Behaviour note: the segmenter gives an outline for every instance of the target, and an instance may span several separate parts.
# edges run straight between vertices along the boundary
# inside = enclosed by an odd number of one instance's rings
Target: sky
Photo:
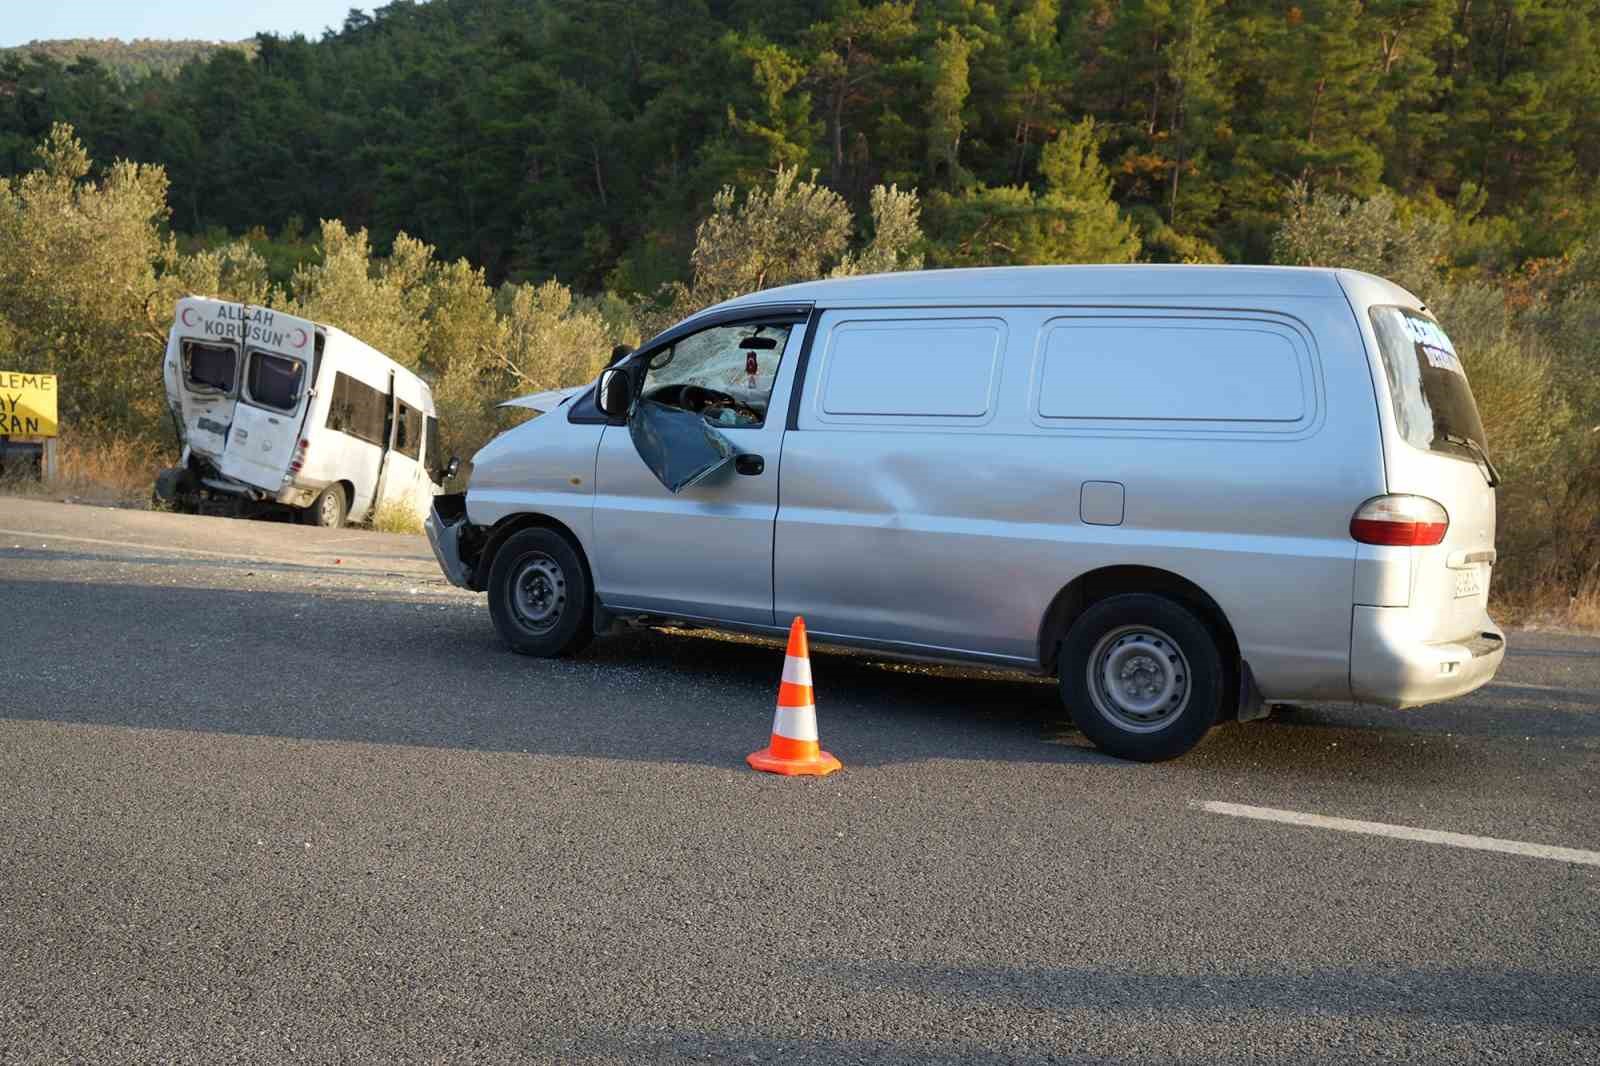
[[[214,40],[243,40],[259,32],[274,32],[286,36],[298,32],[316,40],[324,28],[340,26],[352,6],[370,11],[375,4],[364,0],[122,0],[0,0],[0,47],[13,46],[36,40],[67,38],[154,38]]]

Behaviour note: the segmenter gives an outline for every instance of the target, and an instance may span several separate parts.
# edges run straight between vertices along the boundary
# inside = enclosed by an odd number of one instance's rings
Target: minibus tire
[[[343,527],[347,516],[349,501],[341,484],[335,483],[326,487],[318,496],[311,505],[300,512],[299,518],[306,525],[329,528]],[[335,501],[333,508],[326,508],[327,502]]]
[[[1093,604],[1074,621],[1063,640],[1058,667],[1062,698],[1076,726],[1106,753],[1133,761],[1152,762],[1176,758],[1193,748],[1219,719],[1224,705],[1227,672],[1217,638],[1205,622],[1187,606],[1163,596],[1145,593],[1112,595]]]
[[[549,528],[528,528],[506,539],[494,555],[486,588],[492,620],[502,639],[517,653],[537,657],[557,657],[581,650],[592,638],[592,594],[587,573],[575,550],[563,536]],[[529,621],[524,615],[549,609],[551,596],[562,600],[559,613],[547,627]],[[527,584],[519,596],[517,585],[520,581]],[[553,574],[551,564],[560,571]]]

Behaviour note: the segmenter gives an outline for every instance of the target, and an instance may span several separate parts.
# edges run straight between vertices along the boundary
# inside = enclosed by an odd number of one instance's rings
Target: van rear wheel
[[[1220,646],[1207,624],[1186,606],[1158,594],[1117,594],[1093,604],[1071,625],[1062,644],[1058,665],[1062,697],[1076,724],[1103,752],[1146,763],[1174,758],[1192,749],[1220,717],[1226,694],[1226,670]]]
[[[343,525],[347,514],[348,504],[342,485],[336,483],[326,487],[313,503],[299,514],[303,524],[321,527],[337,528]]]
[[[500,548],[492,561],[487,588],[491,617],[502,638],[517,653],[539,657],[556,657],[581,650],[592,638],[592,595],[588,576],[576,552],[564,537],[552,530],[535,527],[512,535]]]

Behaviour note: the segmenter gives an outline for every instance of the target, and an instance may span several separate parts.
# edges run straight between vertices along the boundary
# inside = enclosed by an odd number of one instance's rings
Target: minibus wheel
[[[348,502],[341,484],[335,483],[326,487],[311,505],[303,510],[300,515],[301,519],[305,524],[314,526],[336,528],[343,526],[347,514]]]
[[[1174,758],[1190,750],[1220,718],[1226,692],[1226,672],[1219,643],[1205,622],[1187,606],[1158,594],[1132,593],[1110,596],[1091,605],[1073,622],[1063,641],[1058,666],[1062,697],[1077,727],[1101,749],[1120,758],[1149,762]]]
[[[592,596],[588,574],[570,543],[558,533],[547,528],[532,528],[516,533],[504,542],[494,556],[487,585],[491,616],[500,635],[513,650],[529,656],[554,657],[580,650],[592,636]]]

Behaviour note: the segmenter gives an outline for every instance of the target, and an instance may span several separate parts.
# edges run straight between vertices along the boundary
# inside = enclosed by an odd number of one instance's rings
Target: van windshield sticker
[[[1428,363],[1435,368],[1450,371],[1464,376],[1465,372],[1452,344],[1448,337],[1436,323],[1410,315],[1402,315],[1403,320],[1407,331]]]

